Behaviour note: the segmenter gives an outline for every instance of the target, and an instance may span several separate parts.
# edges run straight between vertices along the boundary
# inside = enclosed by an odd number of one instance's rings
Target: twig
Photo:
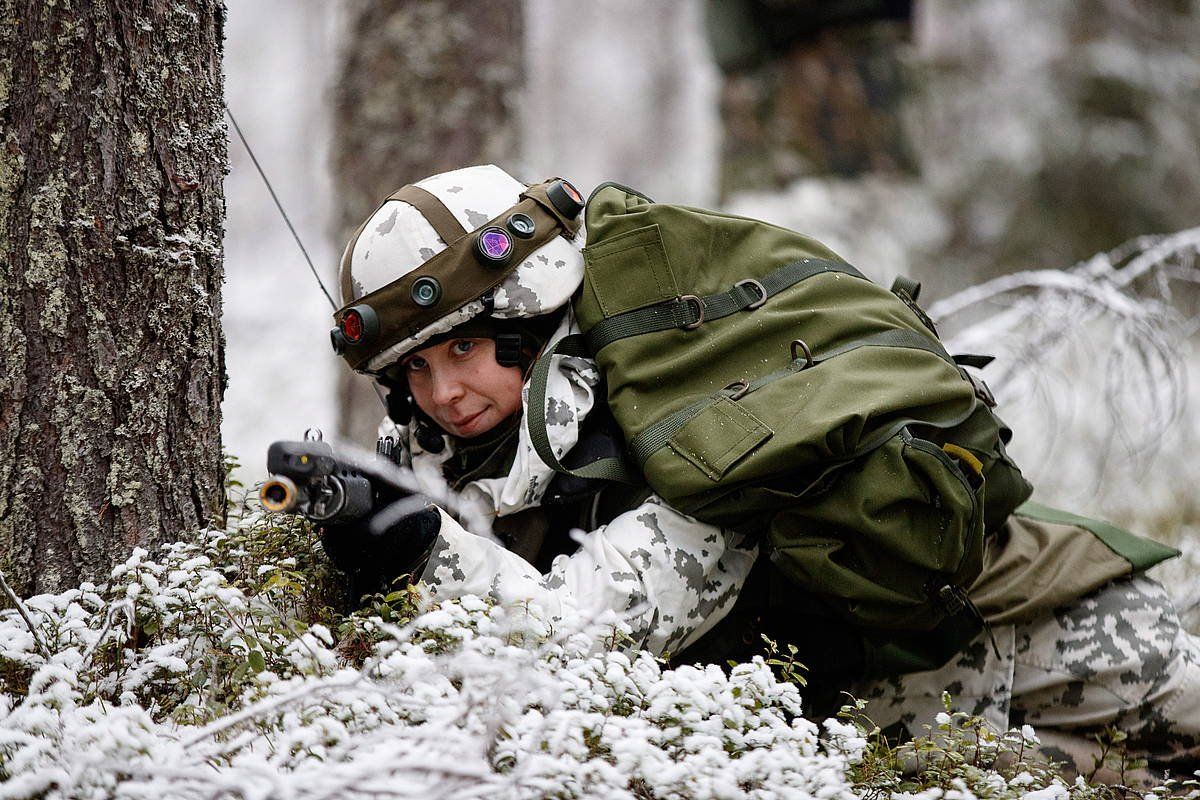
[[[1116,281],[1127,284],[1172,256],[1182,255],[1189,248],[1200,248],[1200,227],[1184,230],[1163,238],[1152,246],[1139,253],[1117,271]]]
[[[362,676],[354,676],[348,679],[333,679],[329,683],[317,686],[305,685],[291,692],[259,702],[240,711],[218,719],[187,738],[180,740],[180,744],[185,750],[240,723],[308,696],[318,696],[339,689],[347,688],[363,681]]]
[[[44,658],[48,661],[52,658],[51,652],[32,621],[25,606],[13,591],[5,579],[4,574],[0,570],[0,586],[14,605],[27,626]]]
[[[105,622],[97,638],[83,655],[82,662],[85,666],[90,664],[90,659],[98,649],[111,628],[114,619],[118,612],[124,612],[127,620],[126,631],[127,637],[134,623],[134,614],[131,600],[125,599],[111,606],[108,610]]]

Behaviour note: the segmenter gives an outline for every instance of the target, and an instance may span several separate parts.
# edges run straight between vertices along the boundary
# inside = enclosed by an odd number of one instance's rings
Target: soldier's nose
[[[440,405],[451,405],[461,399],[465,391],[462,382],[451,376],[445,376],[435,377],[432,395],[434,402]]]

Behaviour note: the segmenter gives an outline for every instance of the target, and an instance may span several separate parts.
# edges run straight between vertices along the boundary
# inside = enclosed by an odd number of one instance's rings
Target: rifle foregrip
[[[370,482],[367,478],[359,475],[341,477],[344,501],[336,516],[338,519],[349,520],[362,518],[371,514],[374,508],[374,493]]]

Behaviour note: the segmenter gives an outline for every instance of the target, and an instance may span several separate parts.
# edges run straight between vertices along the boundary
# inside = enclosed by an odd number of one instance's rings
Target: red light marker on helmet
[[[330,333],[332,346],[335,353],[341,355],[348,347],[362,344],[368,342],[378,336],[380,327],[377,314],[369,305],[361,304],[352,307],[345,312],[335,328]]]
[[[341,324],[341,330],[347,341],[352,344],[358,344],[364,339],[365,331],[361,316],[357,311],[350,311],[344,317]]]
[[[574,219],[583,210],[585,203],[581,194],[572,184],[565,180],[559,179],[549,185],[546,191],[547,197],[559,212],[568,219]]]

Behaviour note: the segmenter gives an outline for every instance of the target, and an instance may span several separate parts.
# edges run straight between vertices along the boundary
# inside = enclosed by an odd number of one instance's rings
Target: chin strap
[[[540,357],[535,364],[529,384],[528,406],[526,412],[531,441],[540,459],[555,472],[582,478],[591,478],[636,485],[641,482],[634,469],[619,455],[600,457],[576,469],[570,469],[563,465],[553,450],[547,430],[546,407],[548,378],[554,356],[558,354],[572,356],[591,357],[582,334],[572,334],[561,339]]]

